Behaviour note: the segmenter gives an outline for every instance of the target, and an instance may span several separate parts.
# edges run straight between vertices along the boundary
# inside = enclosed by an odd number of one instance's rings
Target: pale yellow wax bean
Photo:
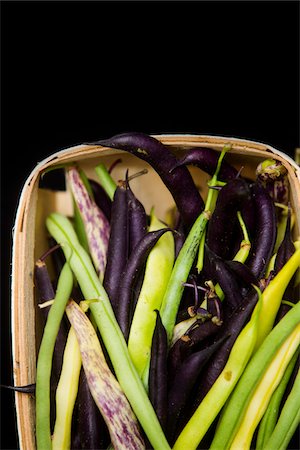
[[[141,376],[148,364],[151,351],[151,343],[156,321],[156,316],[155,309],[159,310],[172,270],[174,262],[175,254],[174,238],[172,232],[166,232],[159,240],[150,253],[147,260],[144,278],[142,286],[134,314],[130,330],[128,342],[128,347],[129,353],[139,375]],[[154,231],[166,227],[152,211],[149,231]]]
[[[230,450],[249,450],[254,432],[260,421],[265,411],[273,393],[278,385],[284,374],[286,368],[298,347],[300,343],[300,323],[286,340],[280,348],[264,374],[253,395],[248,406],[242,421],[230,447]]]
[[[71,439],[71,429],[72,419],[75,401],[77,396],[80,372],[82,363],[80,350],[74,329],[71,327],[69,331],[68,337],[64,352],[62,369],[56,393],[56,418],[52,442],[52,450],[66,450],[70,449]]]

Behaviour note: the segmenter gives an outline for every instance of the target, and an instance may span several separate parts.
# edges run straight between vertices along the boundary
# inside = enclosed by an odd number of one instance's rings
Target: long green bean
[[[98,299],[98,301],[90,303],[90,307],[117,376],[119,382],[147,436],[150,442],[153,446],[157,450],[170,448],[165,437],[153,408],[139,376],[131,360],[125,340],[115,317],[108,297],[95,271],[89,256],[79,243],[78,239],[70,221],[64,216],[57,213],[53,213],[47,218],[46,223],[48,230],[55,240],[61,244],[68,262],[86,299]]]
[[[61,321],[63,317],[66,305],[70,297],[73,285],[73,276],[69,264],[65,263],[59,277],[57,289],[54,301],[50,309],[48,316],[39,350],[37,362],[36,385],[36,438],[38,450],[51,450],[52,446],[51,441],[50,416],[50,383],[52,364],[52,358],[56,339]]]

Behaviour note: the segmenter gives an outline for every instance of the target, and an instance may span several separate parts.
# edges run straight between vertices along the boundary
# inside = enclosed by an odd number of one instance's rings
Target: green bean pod
[[[247,407],[258,385],[267,369],[276,357],[276,353],[280,354],[280,348],[284,346],[285,341],[294,333],[295,342],[299,344],[299,340],[300,302],[297,303],[282,319],[272,330],[249,362],[232,395],[224,410],[211,446],[211,450],[224,449],[229,448],[242,420]],[[284,364],[284,354],[279,360]]]
[[[254,432],[260,421],[272,397],[272,395],[280,382],[290,361],[300,344],[300,323],[286,339],[279,349],[271,362],[265,371],[249,401],[249,402],[243,414],[243,417],[230,445],[230,450],[250,449],[251,444]]]
[[[260,423],[259,426],[256,443],[256,450],[262,450],[273,432],[279,415],[280,409],[280,405],[286,388],[296,363],[297,358],[299,355],[299,350],[294,355],[289,364],[279,385],[278,386],[271,399]]]
[[[36,441],[38,450],[51,450],[52,446],[51,440],[50,417],[50,382],[52,366],[52,358],[56,339],[59,329],[60,324],[64,314],[66,305],[70,297],[73,285],[73,276],[69,264],[65,263],[61,272],[58,282],[55,298],[49,312],[38,354],[36,378]]]
[[[53,213],[46,219],[46,225],[51,235],[62,245],[66,258],[69,263],[72,270],[86,299],[98,299],[98,301],[91,303],[90,308],[99,330],[113,366],[118,380],[150,442],[156,450],[166,450],[170,448],[168,444],[141,380],[131,360],[125,340],[115,317],[108,297],[95,271],[90,258],[79,243],[78,239],[70,221],[64,216],[57,213]]]
[[[266,444],[263,450],[272,450],[276,447],[276,450],[285,450],[287,447],[293,435],[299,426],[300,422],[300,370],[297,375],[290,393],[283,407],[277,423],[272,434]]]

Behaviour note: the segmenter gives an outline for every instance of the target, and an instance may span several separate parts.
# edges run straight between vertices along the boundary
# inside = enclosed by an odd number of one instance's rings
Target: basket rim
[[[16,213],[13,231],[12,260],[12,265],[11,276],[12,280],[11,289],[11,296],[13,300],[11,306],[11,319],[14,329],[15,319],[18,315],[18,311],[15,310],[14,299],[16,298],[17,290],[15,280],[18,268],[16,263],[18,234],[23,226],[23,217],[25,213],[25,207],[28,202],[36,184],[38,177],[42,170],[52,165],[59,164],[60,158],[63,163],[65,155],[67,160],[69,155],[75,158],[86,154],[87,158],[93,156],[99,150],[107,150],[109,155],[111,149],[97,145],[92,145],[78,144],[67,148],[61,149],[50,155],[38,163],[33,169],[27,178],[24,184],[20,195]],[[227,143],[233,143],[233,151],[241,152],[242,155],[244,150],[250,152],[254,155],[261,157],[265,155],[276,155],[287,163],[294,177],[300,182],[300,168],[293,159],[284,153],[267,144],[250,140],[238,138],[233,138],[225,136],[219,136],[183,133],[177,134],[167,133],[161,134],[150,134],[164,143],[174,146],[197,146],[202,147],[206,146],[213,147],[219,150]],[[17,425],[18,431],[22,433],[19,437],[21,448],[24,438],[23,434],[24,432],[19,422],[20,418],[19,413],[20,406],[18,402],[16,403],[17,417]],[[16,336],[12,336],[12,354],[13,362],[15,361],[16,347]],[[298,198],[300,192],[297,188],[298,194]],[[18,375],[15,372],[14,377]]]

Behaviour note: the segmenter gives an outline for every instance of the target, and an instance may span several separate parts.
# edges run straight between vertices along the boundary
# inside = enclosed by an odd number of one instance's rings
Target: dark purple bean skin
[[[273,201],[264,187],[257,183],[253,183],[251,186],[251,192],[255,210],[256,226],[254,238],[251,247],[250,253],[248,258],[246,264],[250,269],[257,280],[260,280],[264,275],[267,266],[271,258],[275,243],[277,230],[276,225],[276,213],[275,206]]]
[[[128,190],[129,226],[129,255],[137,244],[142,238],[146,234],[148,225],[148,218],[144,207],[142,203],[138,199],[133,192],[128,181],[128,176],[126,181]]]
[[[43,303],[50,300],[53,300],[55,296],[54,288],[50,279],[46,264],[45,262],[40,259],[38,259],[35,264],[35,274],[34,272],[35,279],[35,285],[37,289],[38,293],[38,299],[39,303]],[[49,311],[50,307],[42,308],[42,312],[46,314]]]
[[[194,326],[189,330],[179,339],[175,343],[169,350],[168,359],[168,371],[171,378],[174,374],[181,365],[184,360],[194,351],[208,338],[210,338],[218,333],[223,324],[208,320],[203,322],[200,320],[195,322]]]
[[[149,398],[157,415],[163,430],[167,429],[166,428],[168,410],[167,408],[168,400],[167,402],[168,382],[167,367],[168,341],[167,334],[160,317],[159,311],[156,311],[157,315],[156,323],[153,335],[151,350],[150,366],[149,371]]]
[[[106,425],[104,420],[90,392],[86,377],[84,370],[81,370],[77,398],[77,404],[76,419],[73,427],[74,433],[73,439],[80,445],[78,448],[83,449],[88,449],[99,450],[105,448],[109,445],[110,440]]]
[[[249,285],[258,283],[250,269],[244,264],[239,261],[231,260],[228,261],[225,261],[225,264],[228,269],[236,276],[240,283],[241,284]]]
[[[287,261],[288,261],[295,251],[295,247],[292,238],[290,225],[291,219],[290,209],[289,211],[284,238],[278,249],[277,254],[275,261],[274,268],[272,276],[275,276],[282,268]],[[295,278],[295,274],[291,280],[284,294],[283,298],[288,300],[293,303],[299,300],[299,286],[298,289],[298,295],[294,296],[294,290],[293,286]],[[283,318],[284,315],[290,310],[291,306],[283,303],[280,306],[276,319],[276,323]]]
[[[289,209],[287,220],[285,234],[283,240],[280,245],[278,249],[277,254],[275,261],[274,268],[274,274],[276,274],[280,271],[287,261],[288,261],[295,251],[295,247],[293,241],[291,233],[291,214]]]
[[[118,291],[121,275],[126,265],[128,259],[129,245],[128,209],[128,191],[124,184],[120,184],[116,189],[112,204],[110,228],[111,226],[107,254],[107,262],[104,276],[103,285],[108,295],[115,314],[119,306],[119,302]]]
[[[214,211],[208,223],[206,242],[210,249],[219,256],[224,259],[232,259],[235,229],[234,224],[238,223],[237,214],[243,204],[250,200],[250,190],[248,184],[245,180],[238,178],[228,182],[219,192]]]
[[[111,218],[111,211],[112,203],[110,199],[102,186],[96,181],[92,179],[88,179],[91,188],[93,193],[94,199],[97,205],[103,212],[108,220],[109,222]]]
[[[230,352],[235,341],[245,324],[249,319],[258,300],[257,293],[251,290],[236,310],[230,311],[224,307],[224,319],[222,327],[212,340],[209,345],[218,340],[224,336],[229,336],[222,344],[220,348],[216,352],[208,363],[205,371],[200,378],[198,385],[199,387],[197,394],[195,397],[194,406],[197,407],[208,392],[224,368],[229,356]]]
[[[115,312],[117,320],[124,335],[126,341],[128,340],[130,324],[130,320],[132,316],[134,307],[133,302],[133,296],[136,282],[139,275],[143,269],[147,258],[150,252],[162,235],[168,231],[173,231],[169,228],[165,228],[158,230],[149,232],[144,235],[136,245],[129,258],[121,276],[118,291],[119,305]]]
[[[213,252],[208,246],[209,245],[205,244],[205,261],[207,273],[209,274],[210,278],[219,284],[225,296],[224,302],[233,309],[242,303],[243,299],[242,292],[235,275],[230,269],[224,260]]]
[[[5,385],[1,384],[0,387],[3,388],[9,389],[14,391],[17,392],[28,394],[35,394],[36,383],[35,385],[35,383],[24,386],[17,386]]]
[[[169,442],[172,446],[177,436],[174,433],[179,434],[180,431],[177,427],[179,418],[184,408],[186,410],[187,403],[199,376],[205,367],[205,366],[208,361],[228,336],[223,336],[222,338],[214,343],[210,346],[193,353],[185,359],[179,367],[175,374],[171,377],[172,381],[169,387],[168,400],[168,415],[167,434]]]
[[[131,132],[117,135],[107,139],[87,144],[94,145],[100,145],[126,151],[131,153],[150,164],[159,175],[164,183],[171,193],[178,208],[181,214],[186,227],[190,228],[198,216],[204,208],[204,203],[187,168],[183,166],[174,169],[177,160],[167,147],[158,140],[151,136],[140,132]]]
[[[176,163],[175,167],[190,165],[196,166],[205,172],[212,176],[213,176],[217,167],[218,160],[220,153],[212,149],[208,148],[201,148],[197,147],[188,150],[186,154]],[[238,175],[238,171],[224,160],[222,163],[219,175],[219,179],[223,181],[227,181],[235,179]]]

